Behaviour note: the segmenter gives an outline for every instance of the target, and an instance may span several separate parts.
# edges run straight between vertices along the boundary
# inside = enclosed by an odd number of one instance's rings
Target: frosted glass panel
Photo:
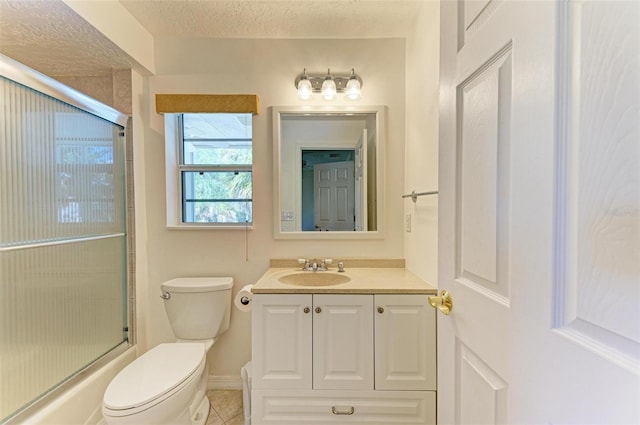
[[[0,421],[26,405],[126,340],[126,260],[124,148],[123,128],[48,96],[4,78],[0,78],[0,231]]]
[[[116,346],[123,341],[124,295],[124,277],[125,237],[121,236],[96,240],[36,248],[0,252],[0,356],[2,380],[0,384],[0,404],[3,417],[39,395]]]
[[[63,240],[73,237],[122,232],[124,228],[123,198],[124,194],[123,156],[121,138],[122,128],[116,125],[6,79],[2,79],[3,107],[2,132],[3,141],[0,145],[0,246],[12,246],[39,241]]]

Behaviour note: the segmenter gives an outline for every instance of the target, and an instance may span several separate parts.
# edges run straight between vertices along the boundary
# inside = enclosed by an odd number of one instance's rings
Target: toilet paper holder
[[[234,301],[235,307],[239,309],[240,311],[247,312],[251,311],[252,307],[252,289],[253,285],[247,284],[237,293],[236,293]]]

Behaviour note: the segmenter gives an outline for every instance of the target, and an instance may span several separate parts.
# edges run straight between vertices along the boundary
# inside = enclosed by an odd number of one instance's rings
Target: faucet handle
[[[310,268],[310,263],[308,259],[299,258],[297,261],[298,261],[298,264],[302,265],[302,270],[309,270]]]
[[[331,259],[324,259],[323,262],[324,263],[328,265],[332,264],[333,260]]]

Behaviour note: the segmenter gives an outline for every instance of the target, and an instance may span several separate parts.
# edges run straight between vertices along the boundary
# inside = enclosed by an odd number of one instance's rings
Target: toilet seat
[[[204,345],[195,343],[169,343],[159,345],[141,356],[124,368],[110,383],[103,398],[103,411],[110,416],[129,416],[148,409],[172,396],[199,378],[205,366],[206,358]]]

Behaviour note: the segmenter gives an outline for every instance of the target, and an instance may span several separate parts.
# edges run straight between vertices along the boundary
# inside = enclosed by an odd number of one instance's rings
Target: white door
[[[438,419],[440,424],[561,424],[640,424],[640,179],[639,78],[640,2],[525,1],[493,1],[441,2],[441,83],[439,235],[439,287],[452,293],[454,307],[450,315],[438,314]]]
[[[314,165],[314,217],[316,230],[325,231],[353,231],[355,226],[354,215],[354,161],[349,161],[336,162]]]
[[[258,294],[253,297],[252,304],[252,314],[254,318],[252,322],[252,386],[257,389],[272,389],[276,388],[295,389],[312,389],[312,294]]]
[[[354,172],[355,186],[355,231],[368,231],[367,192],[367,171],[368,167],[367,136],[367,129],[363,129],[355,148],[355,168]]]
[[[373,336],[373,295],[315,294],[313,298],[314,309],[313,330],[313,388],[322,390],[333,389],[352,389],[373,390],[373,364],[374,358],[373,351],[374,347]]]

